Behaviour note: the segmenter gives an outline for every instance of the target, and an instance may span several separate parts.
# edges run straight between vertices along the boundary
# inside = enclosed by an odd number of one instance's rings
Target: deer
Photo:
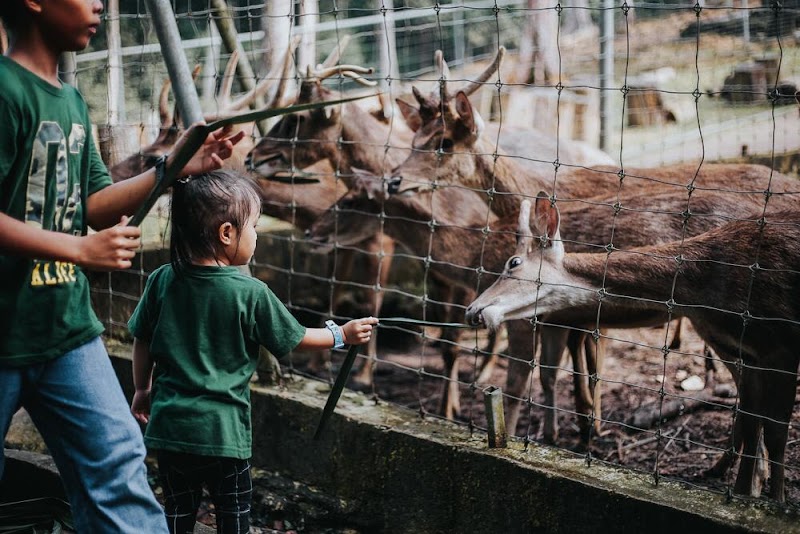
[[[501,270],[507,256],[513,249],[516,220],[502,220],[487,209],[480,194],[468,189],[452,187],[390,195],[388,189],[396,184],[360,171],[357,184],[313,224],[308,236],[318,249],[326,250],[335,241],[340,247],[349,247],[380,230],[395,239],[416,257],[426,258],[430,275],[471,294],[494,279]],[[747,207],[756,210],[760,204],[755,200],[728,193],[704,192],[692,204],[692,215],[686,220],[686,197],[683,192],[665,189],[638,194],[625,192],[616,219],[617,237],[627,242],[646,243],[653,242],[652,232],[658,228],[664,239],[679,238],[684,230],[689,235],[697,234],[724,223]],[[508,429],[516,429],[519,407],[530,372],[529,362],[533,360],[533,331],[530,324],[523,321],[508,325],[510,358],[507,382],[508,404]],[[562,201],[571,232],[565,244],[571,249],[591,252],[599,249],[591,243],[597,233],[596,227],[614,216],[616,195],[569,203]],[[576,346],[582,342],[582,335],[571,335],[569,341],[573,361],[577,411],[583,440],[588,442],[590,414],[599,430],[600,388],[586,383],[582,378],[599,372],[602,365],[602,350],[599,361],[594,360],[592,350],[582,362]],[[545,413],[544,440],[552,443],[556,441],[558,429],[555,408],[556,374],[563,350],[551,350],[552,336],[543,340],[545,345],[539,364],[545,405],[554,407]],[[445,356],[445,375],[452,379],[445,385],[442,404],[448,417],[455,413],[449,402],[457,403],[457,362],[453,353]],[[489,378],[482,371],[476,382],[481,383]],[[634,324],[661,324],[664,320],[659,320]]]
[[[694,198],[699,194],[717,190],[759,200],[771,210],[790,207],[799,190],[795,181],[764,166],[737,164],[708,164],[701,167],[681,165],[651,169],[622,169],[604,166],[560,168],[551,174],[524,167],[483,136],[483,121],[473,108],[466,94],[459,90],[452,98],[449,91],[443,88],[440,99],[417,97],[419,107],[408,105],[403,107],[407,122],[415,131],[413,150],[408,159],[392,171],[392,179],[400,183],[397,191],[441,188],[449,185],[479,191],[488,207],[504,220],[514,220],[516,213],[515,203],[519,195],[533,196],[540,190],[547,190],[561,202],[585,199],[598,195],[614,195],[626,191],[646,193],[653,190],[667,188],[684,194],[686,209],[690,209]],[[599,248],[610,245],[623,246],[641,245],[647,243],[621,241],[617,229],[612,232],[597,231],[586,243],[593,243]],[[565,347],[564,334],[545,327],[542,331],[542,345],[560,353]],[[581,327],[574,324],[565,326]]]
[[[738,380],[738,406],[734,413],[733,449],[742,456],[734,487],[736,493],[755,496],[754,483],[758,442],[762,432],[769,459],[770,474],[770,497],[782,503],[785,498],[785,449],[794,401],[800,352],[800,304],[795,297],[800,289],[800,210],[775,211],[764,217],[762,210],[685,240],[601,254],[566,253],[560,231],[561,219],[559,211],[545,192],[535,198],[533,219],[530,199],[522,202],[518,223],[516,248],[498,279],[467,308],[466,321],[495,328],[504,321],[562,314],[596,320],[645,311],[658,314],[668,312],[690,318],[699,335],[716,352]]]
[[[370,113],[353,103],[332,108],[328,111],[294,114],[283,117],[248,155],[247,164],[249,169],[267,178],[293,176],[306,166],[325,160],[338,170],[338,176],[348,185],[352,185],[353,169],[357,167],[381,175],[407,158],[413,134],[402,121],[388,120],[386,112]],[[513,150],[524,145],[529,152],[532,145],[539,160],[523,160],[530,165],[536,165],[543,169],[553,166],[544,160],[556,153],[556,144],[548,137],[536,131],[499,131],[496,124],[493,131],[504,146]],[[313,73],[309,69],[301,85],[295,103],[330,100],[340,95],[322,86],[321,82],[336,73],[358,80],[365,70],[354,68],[350,71],[320,70]],[[380,285],[385,285],[389,270],[387,254],[391,254],[390,241],[382,237],[381,246],[375,246],[375,237],[365,236],[364,244],[355,248],[383,258],[384,269],[371,269],[369,281],[375,279],[374,273],[381,272]],[[498,68],[504,51],[501,47],[501,52],[476,80],[466,84],[464,89],[469,95],[478,90]],[[603,153],[584,147],[572,156],[582,163],[611,163],[610,158]],[[449,71],[440,51],[436,51],[434,59],[442,79],[449,78]],[[356,383],[368,384],[370,366],[360,372],[355,378]],[[376,348],[372,344],[368,347],[369,363],[375,358]],[[382,110],[387,107],[381,93]],[[378,341],[374,335],[371,344]],[[422,95],[414,88],[415,94]]]

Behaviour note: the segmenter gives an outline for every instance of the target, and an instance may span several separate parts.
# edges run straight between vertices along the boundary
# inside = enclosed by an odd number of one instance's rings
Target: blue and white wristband
[[[344,347],[344,338],[342,329],[335,322],[331,320],[327,320],[325,323],[326,328],[331,331],[334,339],[334,344],[333,348],[336,349]]]

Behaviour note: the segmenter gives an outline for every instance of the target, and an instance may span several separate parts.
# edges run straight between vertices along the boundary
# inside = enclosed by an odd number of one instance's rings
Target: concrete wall
[[[341,499],[341,513],[368,531],[401,532],[671,532],[800,532],[799,517],[778,511],[765,502],[726,501],[725,497],[667,481],[654,486],[652,477],[594,462],[589,467],[581,456],[532,443],[526,452],[518,442],[505,449],[488,449],[484,433],[469,434],[466,428],[438,420],[421,420],[416,413],[386,405],[376,405],[361,394],[346,391],[319,442],[312,439],[329,387],[319,382],[295,380],[282,389],[260,388],[253,389],[254,465],[283,474]]]

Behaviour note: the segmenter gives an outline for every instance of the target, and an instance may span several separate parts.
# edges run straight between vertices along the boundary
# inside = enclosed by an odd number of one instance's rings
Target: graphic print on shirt
[[[81,229],[73,229],[73,221],[81,202],[80,179],[70,180],[68,154],[81,154],[86,141],[86,133],[83,125],[73,124],[68,141],[59,123],[44,120],[40,125],[36,135],[32,153],[28,182],[25,222],[38,228],[58,232],[79,234]],[[31,286],[53,285],[76,282],[75,267],[72,263],[47,260],[35,260],[31,275]],[[55,198],[47,198],[48,190],[55,191]]]

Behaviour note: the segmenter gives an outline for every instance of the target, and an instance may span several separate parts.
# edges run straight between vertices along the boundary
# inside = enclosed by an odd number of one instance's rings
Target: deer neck
[[[354,104],[348,104],[345,113],[349,114],[348,120],[343,121],[341,135],[343,142],[342,149],[343,157],[338,167],[345,172],[351,172],[353,167],[365,170],[377,174],[387,173],[402,162],[409,152],[390,147],[409,147],[411,143],[411,137],[405,133],[402,129],[385,124]]]
[[[702,263],[686,260],[717,257],[719,252],[713,240],[702,236],[689,240],[647,247],[640,247],[627,251],[615,251],[610,254],[584,253],[566,254],[563,265],[566,274],[580,281],[581,286],[597,290],[603,288],[605,295],[602,299],[611,307],[617,309],[649,309],[665,311],[673,304],[698,303],[697,287],[704,287],[710,292],[709,302],[714,299],[712,288],[717,287],[717,272]],[[582,291],[576,302],[580,305],[592,302],[596,305],[598,300],[598,291]],[[619,298],[620,295],[635,298]]]
[[[541,190],[550,191],[552,185],[542,175],[535,171],[524,167],[512,159],[507,157],[494,158],[494,152],[502,156],[504,153],[486,140],[481,140],[473,147],[476,154],[476,183],[487,192],[486,200],[492,211],[502,218],[516,218],[519,211],[520,195],[532,197],[538,194]]]

